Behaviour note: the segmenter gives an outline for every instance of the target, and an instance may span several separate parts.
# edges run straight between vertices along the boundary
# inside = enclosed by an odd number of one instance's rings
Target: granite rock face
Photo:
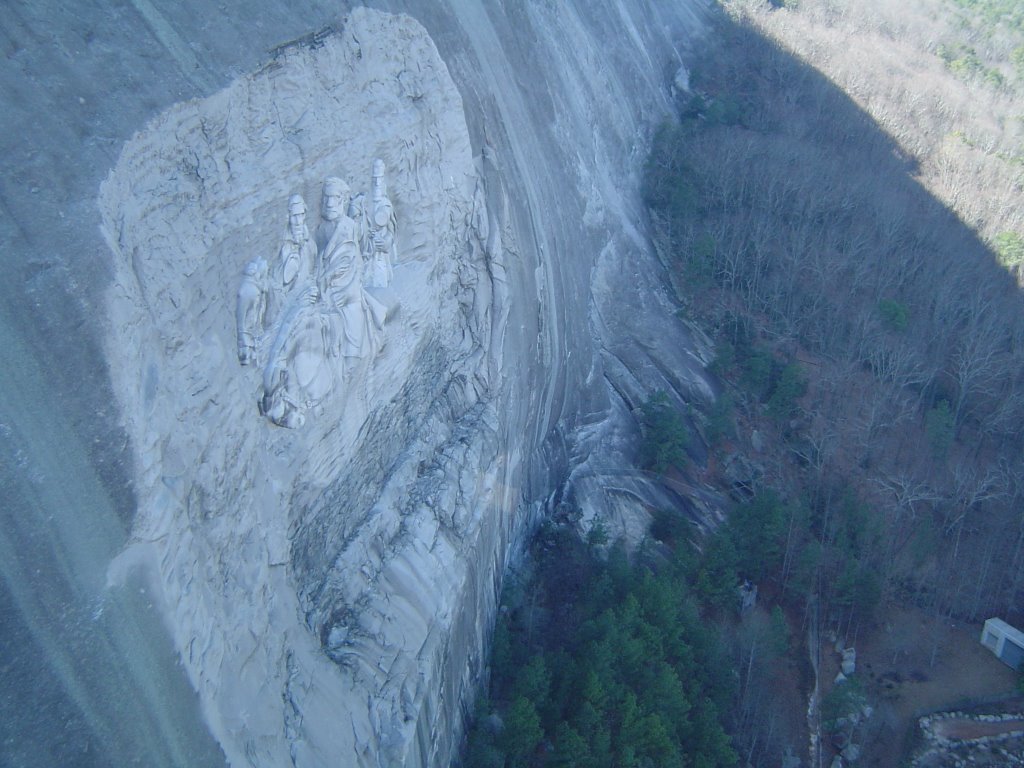
[[[458,733],[449,710],[425,706],[434,684],[450,676],[456,700],[479,673],[479,648],[451,647],[451,628],[476,590],[476,551],[506,540],[517,503],[511,490],[517,469],[496,438],[495,394],[500,392],[501,371],[491,369],[491,336],[500,336],[492,283],[505,252],[488,254],[481,177],[474,164],[460,96],[427,33],[409,17],[356,10],[340,32],[281,50],[267,66],[208,99],[178,105],[130,140],[101,193],[105,233],[116,256],[108,352],[138,463],[139,512],[130,549],[147,548],[158,561],[172,628],[214,732],[232,763],[322,765],[338,754],[354,755],[360,764],[403,763],[418,726],[427,733]],[[262,382],[258,370],[236,365],[233,290],[247,261],[275,257],[285,201],[295,190],[317,200],[324,177],[367,175],[376,157],[393,169],[391,189],[405,228],[392,290],[401,309],[383,328],[383,348],[342,373],[297,429],[285,430],[262,418],[255,407]],[[493,610],[493,589],[486,589],[468,615],[488,616]],[[450,752],[448,740],[435,738],[437,751]]]
[[[214,93],[172,105],[127,140],[99,193],[102,232],[112,255],[105,346],[116,403],[131,444],[138,507],[129,544],[109,570],[114,584],[139,563],[155,568],[170,631],[213,733],[232,765],[448,765],[458,746],[465,709],[478,683],[503,571],[530,527],[556,502],[577,503],[587,518],[613,516],[624,527],[662,499],[645,478],[615,475],[629,460],[634,408],[655,388],[681,399],[712,397],[702,369],[707,347],[673,318],[645,232],[638,190],[648,139],[668,108],[680,42],[699,29],[699,3],[654,8],[645,3],[520,4],[462,3],[409,5],[410,16],[357,8],[333,26],[275,50],[261,67]],[[399,226],[381,349],[338,375],[337,384],[286,430],[257,411],[263,384],[258,367],[239,365],[236,304],[248,263],[276,260],[292,194],[303,195],[313,229],[326,176],[343,176],[355,191],[371,189],[370,170],[378,157],[388,170],[388,190]]]

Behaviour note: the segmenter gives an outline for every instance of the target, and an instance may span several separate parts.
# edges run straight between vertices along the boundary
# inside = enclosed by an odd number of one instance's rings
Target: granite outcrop
[[[673,316],[644,228],[638,180],[649,137],[669,106],[680,41],[699,28],[699,3],[666,10],[608,2],[577,6],[527,3],[516,11],[474,2],[410,10],[413,16],[358,8],[330,28],[278,48],[264,65],[213,94],[175,104],[128,140],[99,193],[103,235],[113,255],[106,344],[113,387],[132,448],[138,509],[129,545],[109,569],[112,583],[141,563],[155,569],[168,626],[211,729],[232,765],[447,765],[455,754],[468,705],[480,681],[503,572],[532,525],[558,504],[577,504],[586,520],[614,515],[625,529],[662,501],[663,490],[642,477],[616,477],[634,442],[632,411],[652,389],[668,389],[676,400],[714,397],[703,372],[707,343]],[[347,180],[339,219],[328,213],[333,179]],[[318,238],[317,218],[337,228]]]

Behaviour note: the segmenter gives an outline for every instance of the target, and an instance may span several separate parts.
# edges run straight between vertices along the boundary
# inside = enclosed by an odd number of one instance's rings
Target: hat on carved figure
[[[298,213],[306,213],[307,211],[306,205],[302,196],[298,194],[294,194],[290,196],[288,203],[288,210],[289,214]]]
[[[350,190],[349,186],[341,177],[331,176],[324,180],[323,190],[324,194],[336,193],[339,194],[346,195]]]

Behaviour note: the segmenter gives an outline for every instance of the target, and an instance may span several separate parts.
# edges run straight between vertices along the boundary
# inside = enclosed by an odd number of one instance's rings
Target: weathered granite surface
[[[478,221],[486,219],[460,96],[426,31],[409,17],[356,9],[337,33],[280,50],[264,68],[207,99],[175,106],[129,141],[100,194],[105,231],[115,255],[115,275],[109,298],[111,368],[137,458],[139,510],[126,560],[144,547],[159,564],[174,634],[211,726],[232,763],[323,765],[334,755],[350,755],[354,764],[402,763],[415,744],[416,727],[433,734],[431,753],[449,753],[459,713],[431,705],[435,687],[450,676],[456,702],[479,676],[479,643],[451,637],[480,566],[477,554],[510,537],[516,505],[517,463],[502,453],[495,402],[509,391],[488,357],[492,334],[503,334],[491,280],[508,247],[491,255]],[[294,429],[282,429],[256,413],[261,372],[235,363],[234,285],[248,260],[277,257],[282,203],[293,191],[318,200],[322,178],[368,174],[376,157],[393,169],[391,188],[404,228],[392,291],[402,309],[383,329],[383,349],[363,358],[337,358],[336,383]],[[468,615],[490,615],[494,593],[488,588]],[[310,306],[312,324],[336,319]]]
[[[465,0],[451,3],[374,3],[407,16],[313,4],[284,19],[260,20],[259,8],[235,9],[275,43],[310,33],[297,42],[258,56],[218,11],[203,11],[220,37],[194,27],[187,4],[168,12],[137,2],[137,48],[153,52],[152,78],[169,65],[167,94],[110,70],[125,125],[108,125],[104,111],[81,126],[93,149],[89,173],[72,174],[72,184],[95,195],[78,203],[73,225],[88,235],[55,238],[54,263],[82,281],[40,278],[39,289],[79,292],[86,303],[42,310],[58,320],[49,333],[30,323],[41,356],[89,347],[110,366],[75,403],[76,435],[105,437],[89,462],[128,479],[136,502],[128,545],[108,570],[112,585],[147,571],[206,721],[232,765],[447,765],[458,744],[462,716],[477,681],[502,574],[532,522],[561,500],[581,504],[586,517],[615,515],[624,525],[659,499],[646,478],[615,475],[630,458],[634,409],[653,388],[691,399],[711,396],[702,372],[707,347],[672,316],[647,239],[638,187],[649,136],[668,108],[680,46],[700,30],[701,3],[596,2],[498,4]],[[302,193],[314,218],[324,176],[341,174],[355,189],[368,189],[373,159],[383,158],[399,228],[392,284],[400,309],[386,324],[383,350],[287,430],[257,413],[258,370],[238,365],[235,313],[239,280],[251,259],[276,259],[289,195]],[[26,262],[45,230],[20,211],[10,240]],[[83,37],[83,67],[102,71]],[[79,82],[87,106],[104,86]]]

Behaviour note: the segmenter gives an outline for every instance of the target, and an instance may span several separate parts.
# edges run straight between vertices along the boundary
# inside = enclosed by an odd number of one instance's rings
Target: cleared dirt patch
[[[936,736],[949,739],[968,740],[991,736],[996,736],[1024,730],[1024,719],[995,722],[981,722],[965,718],[942,720],[933,723],[932,729]]]
[[[918,718],[925,713],[944,710],[962,710],[1014,691],[1016,674],[980,644],[981,625],[939,619],[915,607],[895,606],[880,615],[878,623],[856,638],[858,674],[874,712],[857,737],[865,749],[859,764],[864,768],[898,768],[909,749],[908,738],[914,734]],[[837,654],[825,652],[831,664],[838,668]],[[824,673],[834,675],[837,670],[830,667]]]

